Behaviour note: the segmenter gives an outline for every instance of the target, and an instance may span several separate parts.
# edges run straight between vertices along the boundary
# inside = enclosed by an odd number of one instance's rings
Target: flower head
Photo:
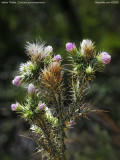
[[[44,45],[45,44],[41,43],[35,42],[37,43],[27,43],[26,48],[27,53],[31,58],[33,61],[40,60],[42,60],[45,56],[46,58],[46,48],[45,50]],[[49,50],[50,52],[50,48],[49,46]]]
[[[35,93],[35,88],[33,84],[31,84],[33,83],[29,84],[28,89],[28,93]]]
[[[20,86],[21,82],[21,77],[20,76],[16,76],[12,82],[14,85]]]
[[[74,51],[75,51],[76,47],[74,43],[68,42],[66,45],[66,51],[70,52],[70,53]]]
[[[47,57],[51,52],[52,54],[53,50],[52,46],[48,45],[50,46],[45,47],[44,50],[46,54]]]
[[[40,111],[41,110],[46,106],[44,104],[40,104],[39,107]]]
[[[92,58],[94,51],[94,44],[91,40],[85,39],[84,39],[81,44],[81,55],[83,55],[88,61],[91,57]]]
[[[108,53],[104,52],[102,52],[98,57],[98,61],[103,62],[101,63],[108,64],[110,62],[111,58],[111,57]]]
[[[61,55],[57,54],[59,55],[54,56],[54,60],[58,62],[61,61]]]
[[[31,68],[32,70],[34,68],[34,64],[30,61],[26,62],[28,63],[22,63],[20,64],[20,68],[19,69],[21,73],[26,72],[31,72]]]
[[[60,84],[62,80],[62,76],[60,63],[56,62],[52,62],[49,66],[48,68],[43,70],[42,79],[43,83],[49,88],[54,89],[56,89],[60,87]]]
[[[19,71],[20,69],[20,72],[23,72],[25,70],[26,64],[22,63],[20,65]]]
[[[27,42],[26,49],[28,55],[32,55],[41,54],[43,52],[44,48],[44,44],[35,43],[31,43]]]
[[[19,104],[17,102],[16,104],[12,104],[11,107],[12,111],[16,111],[18,107]]]

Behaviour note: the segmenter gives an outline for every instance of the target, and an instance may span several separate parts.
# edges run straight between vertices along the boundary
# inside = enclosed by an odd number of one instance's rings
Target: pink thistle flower
[[[20,86],[21,82],[20,83],[21,77],[20,76],[16,76],[12,82],[14,85]]]
[[[28,93],[35,93],[35,88],[33,84],[29,84],[28,89]]]
[[[46,54],[44,55],[48,56],[51,52],[52,54],[53,50],[52,46],[48,45],[50,46],[45,47],[45,49],[44,49]]]
[[[39,105],[39,109],[42,110],[45,106],[46,105],[43,104]]]
[[[18,103],[14,104],[12,104],[11,107],[12,111],[16,111],[18,107]]]
[[[66,45],[66,51],[71,52],[73,52],[76,48],[75,44],[70,42],[69,41]]]
[[[54,56],[54,60],[58,62],[61,60],[61,55],[57,54],[59,55]]]
[[[104,64],[108,64],[110,62],[111,58],[111,57],[108,53],[104,52],[103,52],[98,56],[98,60],[104,63]]]
[[[50,46],[45,47],[45,51],[51,53],[53,50],[52,46],[48,45]]]

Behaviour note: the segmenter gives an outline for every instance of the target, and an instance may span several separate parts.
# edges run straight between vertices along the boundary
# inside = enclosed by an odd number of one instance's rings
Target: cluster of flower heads
[[[35,43],[31,43],[27,42],[26,49],[27,54],[30,56],[33,61],[34,61],[34,60],[39,62],[39,61],[43,60],[47,57],[51,58],[51,54],[53,53],[53,49],[51,45],[50,47],[50,45],[45,47],[44,44]],[[61,57],[59,54],[53,57],[54,61],[61,61]]]
[[[53,54],[53,50],[52,46],[45,46],[44,44],[36,43],[31,43],[27,42],[26,48],[26,52],[30,59],[29,61],[25,63],[21,63],[20,66],[19,71],[20,69],[20,75],[15,77],[12,82],[14,85],[19,86],[23,83],[30,82],[28,86],[28,93],[35,93],[35,89],[34,84],[31,83],[32,79],[35,80],[34,77],[38,74],[36,78],[37,79],[39,79],[40,74],[42,73],[42,79],[46,85],[50,87],[48,88],[53,88],[59,86],[62,80],[62,77],[60,69],[60,63],[62,59],[60,54],[56,55]],[[70,55],[72,58],[74,62],[74,71],[81,74],[81,72],[82,72],[88,75],[92,74],[96,71],[100,71],[103,66],[104,68],[104,65],[109,63],[111,59],[111,56],[106,52],[97,53],[95,49],[94,43],[91,40],[85,39],[80,43],[80,46],[78,50],[76,46],[74,43],[68,42],[66,45],[66,50]],[[13,111],[18,110],[16,109],[20,106],[18,102],[16,104],[12,104],[11,107]],[[45,105],[42,103],[39,107],[39,109],[43,109]]]
[[[37,98],[37,105],[34,106],[36,107],[32,106],[31,107],[31,102],[28,98],[26,105],[28,106],[24,106],[20,104],[17,101],[16,103],[11,105],[11,109],[12,111],[16,111],[21,112],[21,110],[24,114],[23,117],[26,118],[28,118],[29,114],[30,112],[30,114],[33,113],[29,111],[33,110],[31,111],[35,110],[34,111],[33,115],[34,113],[37,114],[41,114],[41,112],[44,116],[44,119],[45,117],[48,121],[49,122],[53,124],[53,126],[56,126],[58,124],[58,120],[57,117],[54,117],[51,112],[51,110],[45,105],[46,104],[41,102],[41,100],[40,102],[36,94],[36,90],[34,85],[31,83],[30,85],[29,83],[28,90],[28,95],[31,100],[33,97],[34,101],[36,101],[35,99]]]
[[[27,42],[26,48],[27,54],[35,58],[37,58],[41,60],[45,57],[49,55],[53,50],[52,46],[50,46],[44,47],[44,44],[35,43],[31,43]]]
[[[44,44],[35,43],[31,43],[27,42],[26,48],[26,52],[27,54],[30,58],[30,60],[29,61],[25,63],[21,63],[20,66],[19,70],[21,75],[20,76],[16,76],[13,80],[12,83],[17,86],[20,86],[22,82],[26,82],[28,81],[29,83],[30,79],[34,78],[35,74],[40,72],[38,71],[42,69],[43,69],[48,66],[47,65],[51,63],[56,62],[60,63],[62,59],[60,54],[56,55],[53,56],[53,50],[52,46],[49,46],[51,45],[45,47]]]
[[[36,88],[34,83],[36,82],[41,83],[39,82],[42,78],[44,84],[45,81],[47,87],[51,88],[51,86],[55,86],[52,88],[54,88],[59,84],[61,83],[62,78],[60,65],[61,65],[62,58],[60,54],[54,55],[52,46],[45,46],[44,44],[36,43],[31,43],[27,42],[26,48],[26,52],[30,59],[29,61],[25,63],[21,63],[20,66],[19,71],[20,75],[16,76],[15,77],[12,82],[14,85],[19,86],[23,83],[27,83],[28,85],[28,97],[27,97],[25,105],[20,105],[17,101],[16,103],[11,105],[12,112],[13,111],[17,111],[25,115],[22,116],[26,119],[31,118],[29,117],[34,117],[34,114],[41,113],[43,113],[45,118],[55,126],[58,122],[58,119],[52,115],[51,110],[47,107],[45,103],[39,100],[39,91],[38,89],[34,89]],[[32,101],[33,98],[35,102],[36,100],[34,107],[31,107]]]
[[[27,42],[26,48],[26,52],[30,59],[28,62],[20,64],[19,73],[13,80],[12,83],[17,86],[19,86],[23,83],[26,83],[28,85],[28,89],[25,103],[21,105],[21,104],[17,102],[11,105],[12,111],[16,111],[20,113],[22,117],[28,121],[31,125],[31,129],[32,131],[40,134],[42,138],[38,140],[38,144],[42,146],[51,156],[51,157],[55,157],[59,155],[60,159],[66,159],[65,146],[64,139],[65,141],[65,128],[70,127],[75,124],[74,123],[75,118],[79,115],[82,115],[88,113],[88,109],[81,110],[79,105],[83,96],[84,92],[84,88],[88,81],[93,79],[95,71],[102,71],[106,64],[110,63],[111,56],[106,52],[97,53],[93,42],[87,39],[82,41],[78,49],[74,43],[68,42],[66,45],[66,50],[69,54],[70,59],[72,60],[72,64],[73,68],[71,72],[72,79],[71,88],[73,92],[71,92],[72,95],[70,97],[74,96],[70,104],[68,104],[68,110],[64,109],[64,104],[67,104],[64,99],[64,95],[62,95],[64,91],[63,78],[63,74],[61,66],[62,58],[60,54],[54,55],[52,46],[46,46],[42,43],[33,43]],[[71,94],[68,91],[68,95]]]
[[[86,71],[85,72],[88,74],[94,73],[96,71],[100,71],[104,66],[104,65],[109,63],[111,59],[111,56],[106,52],[97,53],[95,49],[94,43],[91,40],[85,39],[80,43],[80,46],[78,50],[75,44],[70,42],[66,44],[66,51],[69,52],[70,56],[72,57],[74,62],[75,62],[76,66],[74,69],[78,71],[82,69],[82,72]]]

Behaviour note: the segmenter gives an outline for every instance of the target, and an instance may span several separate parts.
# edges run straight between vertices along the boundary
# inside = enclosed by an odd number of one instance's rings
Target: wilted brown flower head
[[[62,80],[62,76],[60,63],[56,62],[52,62],[49,66],[48,68],[43,70],[42,80],[45,85],[49,88],[55,90],[57,90],[60,86],[60,84]]]

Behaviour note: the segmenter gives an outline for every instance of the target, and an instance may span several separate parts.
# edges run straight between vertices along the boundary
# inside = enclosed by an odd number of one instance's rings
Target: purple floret
[[[58,62],[61,60],[61,55],[57,54],[59,55],[54,56],[54,60]]]
[[[20,86],[21,82],[20,83],[21,77],[20,76],[16,76],[12,82],[14,85]]]
[[[18,103],[14,104],[12,104],[11,107],[12,111],[15,111],[17,109],[18,105]]]
[[[40,111],[41,110],[43,109],[45,105],[43,104],[42,103],[39,107]]]
[[[74,43],[68,42],[66,45],[66,49],[69,53],[70,52],[74,51],[76,47]]]
[[[110,62],[111,58],[111,57],[108,53],[104,52],[103,51],[100,55],[100,58],[101,60],[104,64],[108,64]]]

